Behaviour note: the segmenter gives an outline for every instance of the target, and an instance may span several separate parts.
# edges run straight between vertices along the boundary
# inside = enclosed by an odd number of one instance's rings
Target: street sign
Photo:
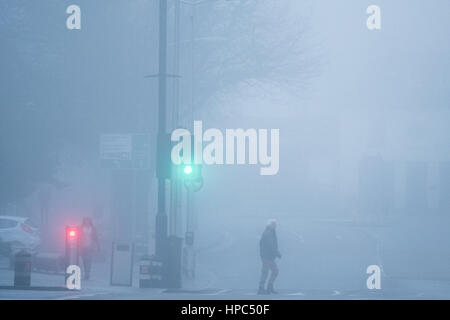
[[[146,134],[102,134],[100,137],[100,167],[108,169],[149,169],[150,165],[150,135]]]

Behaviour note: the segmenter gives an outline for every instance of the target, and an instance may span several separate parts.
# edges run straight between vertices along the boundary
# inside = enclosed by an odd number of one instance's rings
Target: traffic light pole
[[[169,220],[170,224],[169,231],[169,235],[178,235],[179,216],[181,211],[181,187],[179,171],[175,168],[172,168],[171,191],[170,199],[171,199]],[[180,0],[174,0],[174,43],[173,66],[175,75],[179,75],[179,46],[180,48],[179,34],[180,16],[181,4]],[[180,127],[179,118],[179,80],[177,76],[174,80],[173,97],[172,122],[172,129],[176,129]]]
[[[158,139],[162,139],[166,133],[166,95],[167,65],[167,0],[159,0],[159,71],[158,75],[159,83],[159,101],[158,118],[159,122],[158,135]],[[155,252],[158,257],[164,255],[164,248],[167,237],[167,227],[166,200],[166,178],[162,172],[157,172],[158,184],[158,209],[156,217],[156,223]],[[158,144],[157,157],[164,157],[163,145],[159,142]]]

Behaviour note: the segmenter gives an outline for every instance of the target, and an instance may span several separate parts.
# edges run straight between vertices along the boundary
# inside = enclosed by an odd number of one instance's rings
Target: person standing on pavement
[[[267,225],[262,235],[259,243],[260,245],[260,255],[262,262],[262,268],[260,281],[259,285],[258,294],[274,294],[278,293],[274,290],[274,282],[279,272],[276,262],[275,263],[276,258],[281,258],[281,255],[278,249],[278,244],[276,232],[276,220],[273,219],[268,221]],[[269,275],[270,270],[270,276],[267,284],[267,288],[265,288],[265,284]]]
[[[95,252],[95,251],[99,251],[99,243],[96,229],[93,224],[91,218],[85,217],[82,222],[81,229],[81,256],[83,264],[84,272],[84,279],[88,280],[90,276],[91,267],[92,263],[92,258]]]

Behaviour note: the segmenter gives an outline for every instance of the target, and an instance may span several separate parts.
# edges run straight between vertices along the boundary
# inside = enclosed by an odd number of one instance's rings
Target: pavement
[[[204,217],[202,221],[209,226],[197,235],[197,255],[196,278],[191,280],[183,279],[183,286],[181,290],[170,290],[150,288],[139,288],[138,263],[134,266],[132,286],[128,287],[110,285],[110,266],[108,262],[98,262],[93,264],[90,280],[83,280],[79,291],[13,290],[0,289],[0,299],[43,299],[66,300],[78,299],[95,300],[111,299],[156,300],[186,299],[199,300],[229,299],[234,300],[245,300],[272,299],[295,300],[322,299],[328,300],[405,299],[450,299],[450,279],[438,275],[433,278],[425,277],[409,272],[402,273],[401,270],[412,270],[406,265],[396,269],[388,266],[400,264],[397,260],[390,261],[393,257],[383,252],[391,252],[380,239],[387,239],[384,228],[363,227],[355,226],[346,222],[322,221],[286,221],[278,227],[279,244],[283,257],[278,262],[280,273],[276,283],[277,295],[256,295],[256,291],[261,267],[257,249],[261,228],[249,228],[254,222],[254,218],[241,218],[238,223],[226,225],[211,218]],[[64,287],[64,275],[33,272],[31,285],[37,287]],[[381,290],[369,290],[366,286],[366,267],[375,263],[382,268]],[[13,271],[7,268],[7,260],[0,260],[0,286],[12,285],[14,276]]]

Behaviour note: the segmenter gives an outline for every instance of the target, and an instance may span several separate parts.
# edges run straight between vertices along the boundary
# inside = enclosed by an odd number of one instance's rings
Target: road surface
[[[379,240],[380,229],[354,226],[346,222],[324,221],[287,220],[279,222],[278,231],[280,250],[284,256],[279,261],[280,276],[276,283],[277,295],[256,295],[261,265],[258,256],[258,241],[265,223],[258,225],[255,218],[242,218],[234,224],[229,223],[225,225],[212,219],[203,219],[203,224],[199,230],[206,230],[198,233],[197,248],[197,278],[193,281],[184,281],[183,290],[145,289],[138,288],[138,265],[135,265],[132,287],[118,287],[109,285],[110,268],[107,263],[94,263],[91,280],[83,281],[81,291],[15,290],[0,289],[0,299],[207,299],[396,299],[450,299],[450,282],[446,279],[413,279],[390,274],[383,269],[381,290],[370,290],[366,288],[367,266],[375,264],[381,267],[385,264],[382,247]],[[64,275],[38,273],[32,272],[32,286],[64,286]],[[0,285],[12,285],[13,272],[7,269],[5,260],[0,266]]]

